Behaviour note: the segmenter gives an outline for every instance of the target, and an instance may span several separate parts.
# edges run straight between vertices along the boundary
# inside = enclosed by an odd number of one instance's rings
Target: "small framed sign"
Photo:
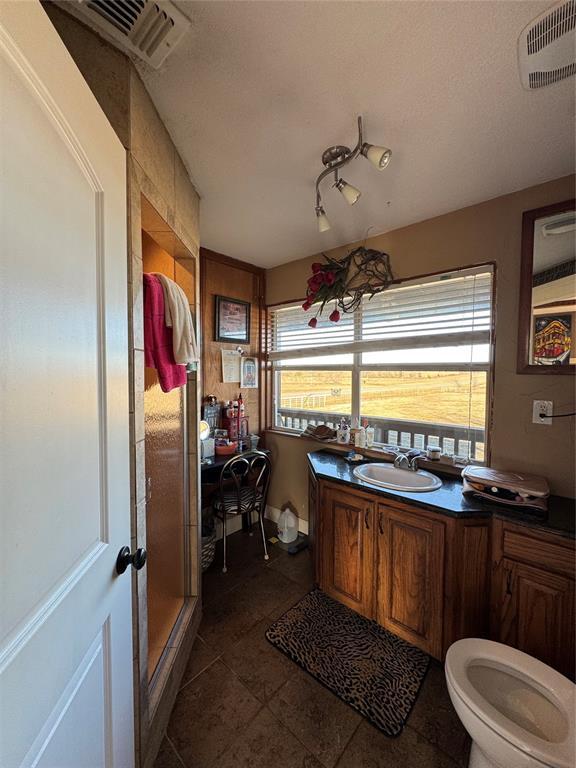
[[[248,344],[250,341],[250,303],[248,302],[217,295],[215,298],[215,341],[230,342],[235,342]]]
[[[242,356],[240,362],[240,385],[242,389],[251,388],[258,388],[258,362],[256,357],[247,356],[246,357]]]

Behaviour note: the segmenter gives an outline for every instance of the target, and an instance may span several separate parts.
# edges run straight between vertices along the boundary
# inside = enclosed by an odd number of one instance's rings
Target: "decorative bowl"
[[[237,452],[238,445],[236,441],[226,445],[215,445],[215,451],[217,455],[225,456],[226,455],[231,455]]]

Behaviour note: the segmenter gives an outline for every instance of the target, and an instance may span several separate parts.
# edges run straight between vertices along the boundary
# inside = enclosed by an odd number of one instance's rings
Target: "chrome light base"
[[[335,145],[328,148],[322,153],[322,162],[325,167],[316,180],[316,213],[320,232],[327,231],[329,224],[322,203],[320,184],[328,175],[334,174],[334,185],[343,195],[350,205],[355,204],[360,196],[360,191],[350,185],[339,177],[339,170],[360,155],[364,156],[377,168],[381,170],[388,166],[391,155],[391,151],[387,148],[369,144],[363,141],[363,133],[362,118],[358,115],[358,140],[356,146],[352,149],[344,145]]]
[[[335,145],[325,150],[322,155],[322,162],[327,168],[331,168],[345,160],[351,153],[350,148],[342,145]]]

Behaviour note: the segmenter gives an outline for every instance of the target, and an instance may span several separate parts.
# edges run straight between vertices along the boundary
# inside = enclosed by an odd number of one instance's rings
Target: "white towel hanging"
[[[175,363],[186,365],[199,362],[199,355],[194,327],[187,296],[182,289],[171,279],[160,273],[154,273],[159,279],[163,287],[165,302],[165,321],[167,326],[172,328],[173,334],[173,351]]]

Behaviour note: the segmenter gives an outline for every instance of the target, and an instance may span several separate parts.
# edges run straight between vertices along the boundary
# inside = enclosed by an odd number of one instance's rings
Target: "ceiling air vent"
[[[118,47],[128,53],[135,54],[154,68],[158,68],[178,43],[190,25],[189,20],[168,0],[75,0],[59,4]]]
[[[518,43],[518,52],[520,73],[522,84],[528,90],[537,89],[560,81],[576,73],[576,0],[561,0],[535,19],[522,31]]]

